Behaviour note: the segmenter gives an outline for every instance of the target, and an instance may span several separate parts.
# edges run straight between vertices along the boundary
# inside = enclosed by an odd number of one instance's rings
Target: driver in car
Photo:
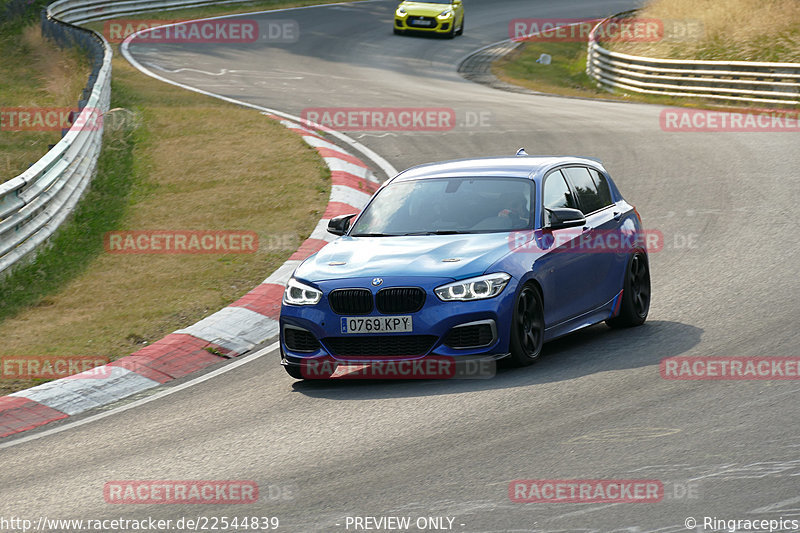
[[[509,206],[499,212],[497,216],[507,218],[510,220],[511,226],[513,228],[521,228],[527,226],[529,221],[529,215],[525,200],[522,196],[512,196],[506,197],[504,204]]]

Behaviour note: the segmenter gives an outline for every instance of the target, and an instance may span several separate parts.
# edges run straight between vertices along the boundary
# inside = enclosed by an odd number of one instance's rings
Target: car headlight
[[[447,18],[453,15],[453,13],[452,9],[449,9],[449,8],[445,10],[438,15],[439,18]]]
[[[509,274],[500,272],[451,283],[438,287],[434,291],[438,298],[443,301],[468,301],[492,298],[501,292],[507,284],[511,277]]]
[[[302,283],[293,278],[288,282],[284,292],[283,303],[291,305],[315,305],[321,300],[322,292],[312,287]]]
[[[402,16],[406,15],[407,12],[405,8],[401,6],[397,9],[396,13],[398,16]]]

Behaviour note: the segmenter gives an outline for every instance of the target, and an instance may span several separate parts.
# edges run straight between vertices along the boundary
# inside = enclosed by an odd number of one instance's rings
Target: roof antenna
[[[520,148],[516,153],[516,156],[527,156],[529,155],[524,148]]]

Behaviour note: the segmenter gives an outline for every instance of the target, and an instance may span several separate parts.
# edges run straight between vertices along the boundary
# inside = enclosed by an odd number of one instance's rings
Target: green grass
[[[7,35],[19,34],[24,27],[37,20],[40,16],[41,10],[49,4],[53,0],[0,0],[0,34]]]
[[[138,176],[134,154],[135,146],[147,139],[147,128],[141,127],[112,131],[108,127],[104,133],[103,146],[99,160],[97,176],[89,185],[73,214],[58,230],[47,246],[38,253],[33,261],[14,268],[11,273],[0,279],[0,322],[15,315],[22,309],[38,303],[47,295],[57,290],[66,282],[81,274],[89,263],[103,251],[103,234],[111,228],[117,227],[125,215],[130,191]],[[130,107],[133,98],[122,85],[112,82],[112,107]]]
[[[62,50],[40,36],[37,24],[28,25],[23,28],[0,26],[0,107],[46,108],[53,107],[76,107],[80,94],[88,79],[89,70],[87,58],[76,50]],[[60,131],[10,131],[0,128],[0,183],[15,177],[43,156],[61,137]]]
[[[584,96],[608,94],[599,90],[585,71],[586,63],[586,44],[579,42],[530,42],[524,44],[504,58],[497,61],[493,66],[493,72],[500,78],[540,92],[555,92],[575,96]],[[551,64],[547,65],[536,62],[542,54],[549,54],[552,58]]]
[[[501,80],[539,92],[556,95],[610,100],[649,103],[667,106],[677,106],[707,108],[720,108],[720,103],[698,99],[689,100],[676,97],[634,93],[610,92],[600,87],[585,73],[587,50],[587,44],[583,42],[530,42],[524,44],[506,56],[495,61],[491,71]],[[545,65],[535,62],[543,52],[552,56],[551,65]],[[763,107],[763,105],[754,105],[754,107]],[[737,107],[748,107],[744,104]]]
[[[666,96],[611,93],[599,87],[585,72],[586,65],[587,47],[586,42],[529,42],[523,44],[511,53],[495,62],[492,68],[493,73],[501,80],[539,92],[564,96],[656,103],[664,105],[677,105],[679,101],[675,98]],[[542,53],[551,55],[551,64],[545,65],[537,62]]]
[[[660,58],[730,61],[786,62],[800,63],[800,2],[793,0],[650,0],[636,15],[641,18],[665,21],[665,38],[652,42],[616,42],[608,46],[613,50],[635,55]],[[679,32],[679,39],[669,35],[669,29],[673,22],[679,27],[696,29],[686,34]]]
[[[637,18],[664,20],[665,38],[655,42],[615,42],[604,46],[620,52],[648,57],[709,60],[735,60],[800,62],[800,2],[795,0],[687,0],[651,0],[643,9],[637,12]],[[560,95],[707,108],[720,108],[720,101],[623,92],[619,90],[609,92],[599,87],[585,72],[587,42],[528,42],[507,56],[495,62],[492,72],[501,80],[537,91]],[[543,52],[553,56],[552,65],[539,65],[536,60]],[[691,36],[669,35],[669,29],[692,28]],[[737,103],[726,106],[733,108],[753,107],[762,108],[764,104]]]

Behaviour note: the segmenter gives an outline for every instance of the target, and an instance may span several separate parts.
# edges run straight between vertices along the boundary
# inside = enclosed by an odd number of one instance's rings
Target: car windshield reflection
[[[532,220],[533,182],[525,178],[459,177],[394,182],[381,190],[359,218],[350,232],[351,237],[384,236],[437,235],[516,231],[530,228]]]

